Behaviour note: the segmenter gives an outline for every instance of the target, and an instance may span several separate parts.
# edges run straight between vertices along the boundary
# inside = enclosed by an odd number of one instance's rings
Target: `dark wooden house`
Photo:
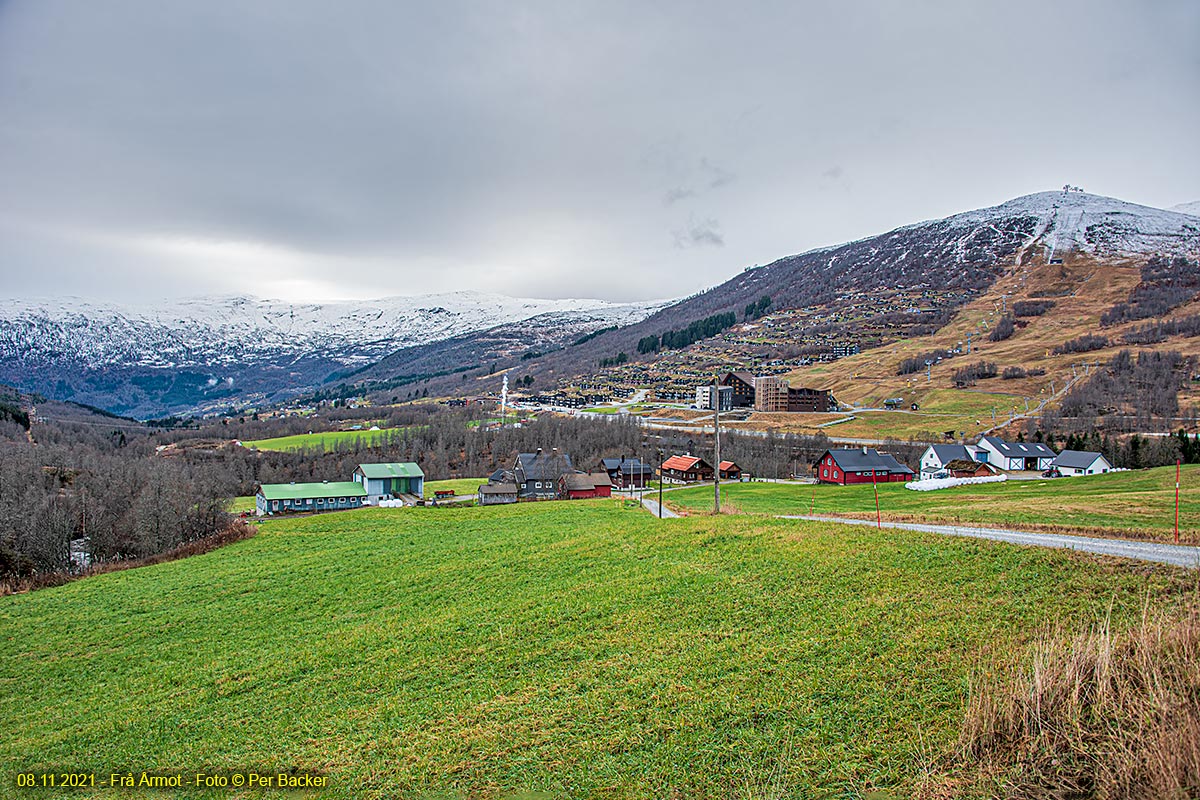
[[[663,478],[686,482],[708,481],[713,479],[713,467],[702,459],[694,456],[676,455],[666,460],[660,468]]]
[[[720,381],[721,385],[731,387],[733,391],[732,398],[732,408],[750,408],[754,406],[755,400],[754,376],[748,372],[739,371],[726,373]]]

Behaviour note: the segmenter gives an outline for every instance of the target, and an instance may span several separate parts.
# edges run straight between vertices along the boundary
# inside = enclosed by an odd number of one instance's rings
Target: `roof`
[[[950,471],[973,471],[977,472],[983,470],[989,473],[995,472],[995,468],[991,465],[983,462],[978,462],[971,459],[953,459],[944,463],[943,467]]]
[[[731,461],[721,461],[719,464],[719,469],[722,471],[727,471],[732,468],[739,469],[735,463]]]
[[[495,471],[489,476],[488,481],[490,483],[513,483],[513,472],[502,467]]]
[[[836,464],[845,472],[855,473],[870,470],[901,474],[913,474],[912,470],[899,462],[890,454],[882,453],[870,448],[850,448],[848,449],[832,449],[827,451],[833,458]]]
[[[556,480],[562,475],[573,471],[570,457],[564,453],[540,451],[536,453],[519,453],[514,473],[519,469],[523,474],[523,479],[538,481]]]
[[[1043,458],[1052,458],[1056,456],[1055,452],[1043,443],[1011,443],[1004,440],[989,436],[983,436],[980,441],[981,445],[986,441],[1002,456],[1014,458],[1034,457]]]
[[[712,470],[710,466],[699,457],[676,455],[667,459],[662,465],[662,469],[684,472],[690,471],[694,469],[707,469]]]
[[[488,483],[480,486],[478,490],[480,494],[516,494],[518,490],[514,483]]]
[[[1054,459],[1053,466],[1058,467],[1065,467],[1075,469],[1084,469],[1091,466],[1096,460],[1103,457],[1100,452],[1084,451],[1064,450]]]
[[[612,484],[607,472],[594,472],[589,474],[593,484],[596,487],[606,486],[611,487]]]
[[[752,373],[743,371],[732,371],[727,373],[722,379],[722,382],[728,380],[731,376],[736,378],[752,387],[754,386],[755,378]]]
[[[974,460],[970,451],[965,445],[959,444],[945,444],[941,445],[935,444],[930,446],[941,464],[945,465],[954,460]]]
[[[644,473],[653,471],[652,467],[636,458],[605,458],[601,460],[604,470],[619,471],[623,473],[633,473],[640,472]]]
[[[367,479],[380,479],[402,477],[424,477],[424,473],[416,463],[410,462],[394,462],[390,463],[361,464],[357,467]]]
[[[565,489],[568,491],[593,491],[595,487],[593,479],[589,474],[583,473],[573,473],[563,477]]]
[[[310,499],[334,497],[366,497],[366,490],[362,485],[353,481],[336,482],[269,484],[261,484],[258,493],[263,495],[266,500],[305,499]]]

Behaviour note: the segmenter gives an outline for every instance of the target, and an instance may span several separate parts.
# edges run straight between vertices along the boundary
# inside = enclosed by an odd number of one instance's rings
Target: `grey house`
[[[424,480],[424,473],[417,464],[412,462],[394,462],[392,463],[359,464],[353,475],[353,480],[365,489],[368,500],[375,502],[403,494],[414,495],[419,498],[423,496]]]
[[[1113,467],[1103,455],[1097,452],[1064,450],[1057,457],[1052,464],[1064,476],[1071,476],[1108,473]]]
[[[557,499],[559,495],[559,480],[563,475],[575,473],[569,456],[559,452],[556,448],[546,454],[540,447],[536,453],[519,453],[513,470],[513,480],[517,484],[519,500],[548,500]]]

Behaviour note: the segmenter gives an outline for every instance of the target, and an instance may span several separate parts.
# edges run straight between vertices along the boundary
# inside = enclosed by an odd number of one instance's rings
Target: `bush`
[[[1004,369],[1001,375],[1001,379],[1019,379],[1027,377],[1036,377],[1046,375],[1046,370],[1041,368],[1026,369],[1018,366],[1011,366]]]
[[[1012,312],[1014,317],[1034,317],[1043,315],[1055,306],[1055,302],[1050,300],[1032,300],[1028,301],[1015,301],[1012,306]]]
[[[936,350],[924,353],[902,360],[898,366],[897,375],[901,375],[912,374],[923,370],[927,367],[927,362],[932,362],[936,363],[940,359],[952,357],[953,352],[945,350]]]
[[[1013,318],[1009,316],[1005,316],[998,321],[996,326],[991,332],[988,339],[993,342],[997,342],[1005,340],[1011,337],[1015,331],[1015,324]]]
[[[958,386],[966,386],[973,385],[978,380],[994,377],[998,374],[996,364],[992,362],[980,361],[963,367],[955,371],[953,375],[954,382]]]
[[[1109,342],[1107,337],[1091,334],[1085,334],[1053,348],[1052,353],[1057,354],[1064,354],[1088,352],[1098,350],[1108,346]]]

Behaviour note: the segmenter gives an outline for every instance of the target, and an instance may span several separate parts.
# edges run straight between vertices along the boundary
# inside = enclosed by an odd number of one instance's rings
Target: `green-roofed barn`
[[[287,512],[309,512],[342,510],[362,507],[366,496],[365,487],[354,481],[271,484],[260,484],[256,493],[256,510],[258,515],[270,515]]]
[[[374,503],[401,495],[413,495],[419,498],[423,497],[424,473],[416,463],[409,462],[391,463],[360,464],[354,472],[353,480],[361,485],[365,490],[368,501]]]

